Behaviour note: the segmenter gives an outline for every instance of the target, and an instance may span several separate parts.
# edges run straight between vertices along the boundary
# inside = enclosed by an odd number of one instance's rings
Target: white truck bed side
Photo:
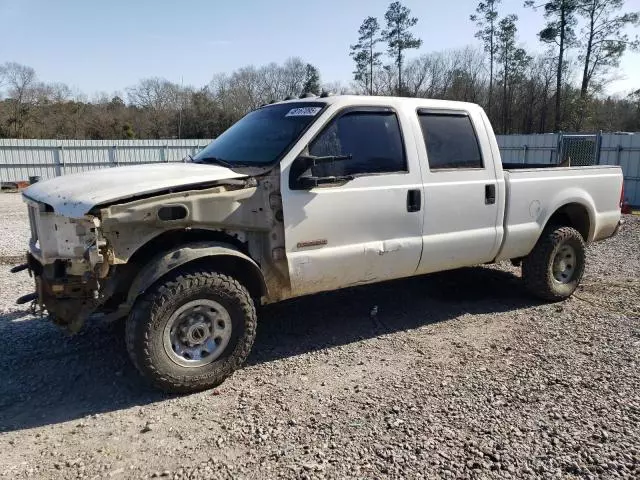
[[[601,166],[591,167],[537,168],[518,170],[504,170],[507,196],[504,224],[505,234],[502,247],[496,260],[503,260],[525,256],[532,250],[549,218],[559,209],[566,205],[577,204],[585,207],[589,217],[589,226],[587,242],[597,241],[611,236],[617,227],[620,216],[619,196],[622,186],[623,177],[619,167]]]

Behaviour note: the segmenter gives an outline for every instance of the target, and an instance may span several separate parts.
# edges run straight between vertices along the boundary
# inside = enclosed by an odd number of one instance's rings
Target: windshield
[[[301,135],[327,104],[320,102],[297,102],[295,103],[277,104],[264,107],[249,113],[224,132],[216,139],[196,155],[192,160],[197,163],[217,163],[230,166],[247,166],[271,164],[277,161]]]

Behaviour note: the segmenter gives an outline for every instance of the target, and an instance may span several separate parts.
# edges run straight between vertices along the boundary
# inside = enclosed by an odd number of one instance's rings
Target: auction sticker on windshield
[[[323,107],[300,107],[298,108],[293,108],[284,116],[288,117],[295,116],[315,116]]]

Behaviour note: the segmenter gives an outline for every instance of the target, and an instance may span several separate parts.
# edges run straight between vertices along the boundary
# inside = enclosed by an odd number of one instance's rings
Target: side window
[[[427,151],[429,167],[431,170],[461,168],[483,168],[483,163],[476,135],[469,117],[465,115],[425,113],[418,112],[419,119]]]
[[[351,159],[320,165],[314,168],[314,174],[318,176],[334,176],[396,172],[408,171],[402,138],[396,113],[384,111],[377,111],[365,112],[359,111],[344,114],[331,122],[309,146],[309,154],[315,156],[329,156],[352,155]]]

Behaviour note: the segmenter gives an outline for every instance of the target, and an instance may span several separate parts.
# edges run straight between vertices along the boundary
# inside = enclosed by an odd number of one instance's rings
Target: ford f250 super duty
[[[182,163],[129,166],[64,176],[36,183],[24,191],[32,231],[26,262],[13,270],[28,269],[35,279],[35,293],[18,299],[21,304],[31,301],[55,323],[74,333],[95,313],[111,319],[126,318],[126,343],[134,365],[157,386],[169,391],[188,392],[216,386],[243,364],[252,346],[257,328],[256,305],[357,285],[506,260],[522,266],[522,278],[531,293],[552,302],[569,297],[579,284],[585,268],[585,244],[614,236],[621,222],[620,203],[623,179],[619,166],[537,168],[503,165],[494,133],[485,112],[475,104],[423,99],[355,96],[307,97],[270,104],[249,113],[201,151]]]

